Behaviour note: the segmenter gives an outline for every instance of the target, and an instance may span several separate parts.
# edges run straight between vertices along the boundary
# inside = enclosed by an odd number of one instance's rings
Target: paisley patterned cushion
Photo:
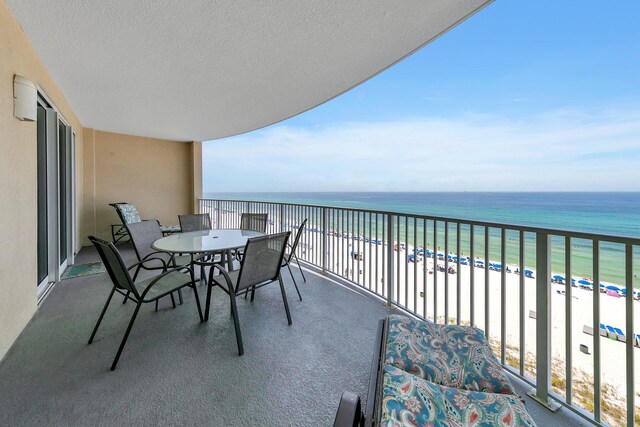
[[[389,365],[385,366],[382,405],[380,426],[478,426],[536,426],[522,403],[514,396],[500,394],[468,391],[437,385]]]
[[[141,222],[140,216],[135,206],[128,204],[117,204],[117,208],[120,212],[125,223],[126,224],[136,223]]]
[[[181,232],[181,229],[179,225],[173,225],[169,226],[160,226],[161,231],[164,233],[177,233]]]
[[[516,394],[502,367],[494,355],[482,331],[474,327],[451,325],[443,325],[392,314],[389,318],[389,330],[385,363],[393,366],[440,385],[468,390],[495,393]]]

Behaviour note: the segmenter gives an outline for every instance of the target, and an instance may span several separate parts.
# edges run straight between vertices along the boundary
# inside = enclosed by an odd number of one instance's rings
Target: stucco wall
[[[37,236],[36,232],[37,216],[36,208],[37,204],[37,162],[36,153],[37,145],[36,122],[20,122],[13,116],[13,79],[15,74],[22,75],[39,86],[77,133],[76,144],[77,157],[76,168],[78,176],[82,176],[83,138],[81,125],[62,94],[48,73],[3,0],[0,0],[0,198],[0,241],[2,245],[0,252],[0,360],[35,312],[37,304],[36,284],[37,276]],[[80,179],[77,183],[77,220],[81,223],[82,183]]]
[[[84,183],[85,193],[83,239],[88,244],[86,238],[89,234],[110,240],[110,224],[118,224],[119,220],[114,210],[108,203],[124,201],[134,204],[144,219],[157,219],[164,225],[178,224],[178,215],[193,212],[194,183],[193,147],[200,143],[185,143],[119,134],[84,128]],[[196,163],[201,162],[198,156]]]

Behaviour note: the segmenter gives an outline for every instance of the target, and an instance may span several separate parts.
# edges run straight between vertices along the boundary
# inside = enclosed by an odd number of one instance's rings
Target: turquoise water
[[[323,193],[206,193],[204,197],[237,200],[251,200],[305,204],[312,204],[430,215],[464,219],[596,233],[640,238],[640,193],[472,193],[443,192],[433,193],[404,192],[390,193],[367,192],[363,193],[327,192]],[[601,280],[616,283],[624,283],[624,249],[621,245],[601,243]],[[575,238],[572,242],[572,271],[575,276],[592,277],[592,243]],[[562,238],[553,240],[552,253],[552,263],[554,272],[562,274],[564,270],[564,242]],[[507,262],[515,264],[518,260],[518,233],[507,233]],[[492,228],[490,238],[490,259],[500,261],[500,231]],[[529,267],[535,267],[534,248],[534,236],[527,234],[525,238],[525,264]],[[484,232],[480,228],[475,235],[474,255],[484,257]],[[469,231],[463,227],[461,231],[461,254],[469,255]],[[409,243],[413,243],[413,224],[410,220],[407,231],[401,223],[401,241],[408,230]],[[439,223],[438,248],[443,251],[444,237],[444,225]],[[449,235],[449,250],[455,252],[455,227],[451,227]],[[419,223],[415,231],[418,245],[422,245],[422,227]],[[432,239],[427,235],[427,246],[432,248]],[[428,224],[428,235],[433,228]]]

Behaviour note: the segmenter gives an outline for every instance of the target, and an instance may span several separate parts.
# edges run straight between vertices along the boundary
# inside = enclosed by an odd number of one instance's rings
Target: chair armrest
[[[163,267],[163,271],[167,271],[168,265],[166,261],[161,258],[153,256],[159,254],[166,254],[163,252],[157,251],[149,254],[142,259],[138,262],[128,267],[128,270],[138,265],[142,265],[144,268],[144,263],[150,261],[156,260],[161,262]],[[171,255],[170,262],[173,258],[173,255]]]
[[[231,291],[233,286],[233,282],[228,272],[223,266],[222,264],[218,263],[212,263],[209,275],[209,280],[208,287],[212,282],[214,277],[213,273],[214,269],[217,269],[225,279],[228,285],[228,289]],[[235,292],[235,289],[233,289],[233,292]]]
[[[153,279],[141,294],[140,299],[144,299],[149,290],[164,277],[173,272],[178,272],[183,270],[187,270],[190,274],[193,281],[193,272],[190,268],[185,266],[180,266],[182,267],[177,267],[169,269],[165,271],[161,274]]]
[[[344,392],[342,395],[333,425],[335,427],[360,427],[362,419],[361,401],[359,396],[350,392]]]

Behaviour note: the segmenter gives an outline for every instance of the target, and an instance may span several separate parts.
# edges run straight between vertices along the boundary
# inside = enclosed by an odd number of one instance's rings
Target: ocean
[[[439,216],[453,218],[597,233],[640,238],[640,193],[620,192],[567,193],[551,192],[378,192],[325,192],[275,193],[205,193],[204,197],[234,200],[249,200],[322,205]],[[603,243],[601,247],[600,280],[620,284],[624,283],[624,266],[623,249],[621,245]],[[572,242],[572,271],[574,276],[592,277],[591,243],[575,238]],[[562,274],[564,270],[564,251],[562,239],[555,239],[553,243],[552,266],[554,273]],[[507,235],[507,263],[516,263],[518,259],[517,233]],[[499,261],[500,230],[494,229],[490,238],[490,259]],[[525,240],[525,262],[528,267],[535,267],[533,236],[526,235]],[[481,229],[476,236],[475,255],[483,256]],[[469,248],[469,232],[461,229],[461,248]],[[450,229],[450,249],[455,251],[455,229]],[[438,236],[438,245],[442,251],[443,236]],[[413,236],[412,224],[409,224],[409,235]],[[422,235],[422,230],[417,230],[418,237]],[[469,250],[460,249],[463,254]],[[426,246],[430,247],[428,237]]]

